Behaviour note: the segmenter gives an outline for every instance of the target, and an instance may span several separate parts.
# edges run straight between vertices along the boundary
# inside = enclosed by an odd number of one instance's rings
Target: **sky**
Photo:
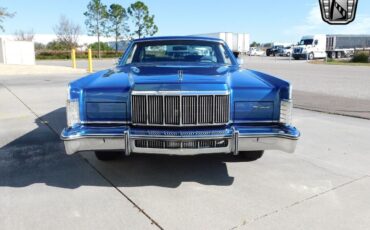
[[[148,5],[151,14],[155,14],[155,21],[159,29],[158,36],[173,35],[187,35],[217,32],[241,32],[250,33],[251,41],[264,42],[278,41],[283,42],[297,42],[302,35],[315,34],[370,34],[370,0],[359,0],[356,21],[346,26],[337,26],[329,25],[322,21],[318,0],[230,0],[141,0]],[[5,7],[10,12],[16,12],[15,17],[5,21],[4,26],[6,31],[0,34],[13,34],[18,30],[32,30],[37,34],[53,34],[53,28],[58,22],[61,15],[65,16],[81,26],[86,34],[84,13],[89,0],[0,0],[0,7]],[[126,8],[135,0],[101,0],[108,6],[113,3],[118,3]]]

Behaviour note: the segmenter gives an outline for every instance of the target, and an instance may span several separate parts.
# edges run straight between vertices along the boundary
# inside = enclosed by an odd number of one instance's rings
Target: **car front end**
[[[181,155],[189,155],[219,153],[231,153],[237,155],[241,152],[252,151],[279,150],[291,153],[295,150],[300,133],[292,124],[292,97],[290,84],[279,79],[254,71],[240,69],[230,50],[226,49],[227,54],[232,60],[229,66],[215,64],[198,66],[190,65],[160,65],[136,64],[124,65],[108,71],[99,72],[70,84],[68,95],[67,110],[68,127],[64,129],[61,135],[67,154],[72,154],[83,151],[121,151],[128,155],[135,153]],[[208,49],[197,47],[198,54],[207,55]],[[130,54],[126,53],[122,61],[130,59]],[[175,49],[180,50],[180,46],[176,44]],[[166,55],[180,55],[167,52]],[[224,45],[220,40],[216,42]]]

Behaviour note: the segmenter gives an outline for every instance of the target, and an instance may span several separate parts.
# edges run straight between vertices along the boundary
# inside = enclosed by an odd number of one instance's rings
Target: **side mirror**
[[[237,62],[239,65],[243,65],[244,63],[244,59],[240,58],[237,58]]]

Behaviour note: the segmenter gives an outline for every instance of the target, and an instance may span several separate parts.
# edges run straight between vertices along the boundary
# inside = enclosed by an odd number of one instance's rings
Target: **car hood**
[[[87,77],[81,79],[80,82],[85,89],[110,89],[108,88],[147,91],[200,91],[205,90],[209,91],[220,90],[225,90],[235,88],[272,88],[270,84],[260,78],[256,72],[249,70],[240,69],[236,67],[218,66],[185,66],[133,66],[129,67],[117,67],[113,69],[99,72]]]

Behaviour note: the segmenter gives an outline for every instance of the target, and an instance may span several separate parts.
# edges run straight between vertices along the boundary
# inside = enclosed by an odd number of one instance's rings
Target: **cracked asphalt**
[[[58,136],[65,124],[66,83],[79,77],[82,73],[51,73],[45,74],[26,74],[0,75],[0,229],[196,229],[368,229],[370,225],[370,142],[370,120],[299,109],[294,109],[294,123],[301,130],[302,135],[295,154],[287,154],[277,151],[267,151],[259,161],[245,162],[228,155],[208,155],[183,157],[148,155],[135,155],[112,162],[99,162],[91,151],[67,157]],[[367,100],[365,91],[364,98],[353,97],[349,91],[345,98],[352,100]],[[327,96],[336,98],[337,91]],[[324,92],[311,92],[320,95]]]

